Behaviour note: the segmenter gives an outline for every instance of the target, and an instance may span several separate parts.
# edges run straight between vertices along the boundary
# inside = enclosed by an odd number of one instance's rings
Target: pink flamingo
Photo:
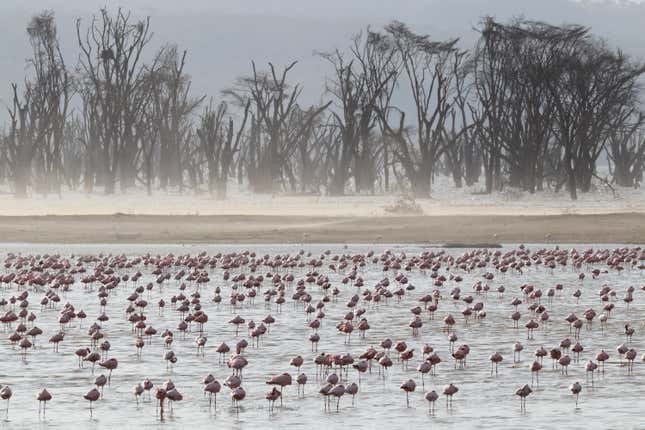
[[[302,390],[302,395],[304,395],[304,389],[307,382],[307,378],[306,374],[302,373],[296,377],[296,379],[298,392],[298,396]]]
[[[42,410],[43,416],[45,415],[46,407],[46,403],[52,399],[52,395],[45,389],[43,389],[38,393],[37,398],[38,402],[39,400],[39,414],[40,416],[41,408],[41,404],[42,406]]]
[[[569,388],[569,389],[574,396],[575,394],[576,402],[576,409],[578,405],[579,395],[582,389],[582,386],[576,380],[576,382],[572,384]]]
[[[345,393],[352,396],[352,406],[354,406],[355,402],[355,397],[358,392],[359,388],[357,384],[353,382],[351,383],[345,387]]]
[[[426,393],[424,397],[429,403],[429,413],[433,413],[435,409],[435,403],[439,396],[438,396],[437,392],[433,390],[431,391]]]
[[[89,410],[90,408],[90,417],[94,416],[93,415],[93,410],[92,406],[93,402],[97,401],[101,396],[101,394],[96,388],[92,388],[91,390],[87,392],[84,396],[85,399],[89,401],[90,405]]]
[[[542,366],[538,361],[534,361],[529,367],[531,372],[531,377],[532,379],[531,384],[533,384],[534,374],[535,376],[536,383],[539,387],[539,372],[542,368]]]
[[[217,405],[217,395],[221,390],[221,385],[217,380],[213,379],[213,380],[204,385],[204,392],[209,394],[209,409],[214,401],[215,410]]]
[[[269,404],[269,412],[272,412],[274,408],[275,401],[279,398],[281,398],[281,392],[274,387],[272,387],[272,389],[268,392],[267,393],[265,397],[267,400]]]
[[[406,394],[406,404],[409,409],[409,394],[410,392],[414,392],[416,388],[416,383],[411,379],[409,379],[401,384],[400,387]]]
[[[443,394],[446,395],[447,403],[448,406],[452,406],[453,396],[459,391],[458,387],[457,387],[451,383],[450,384],[445,386],[443,390]]]
[[[282,374],[271,377],[266,383],[270,385],[276,385],[280,387],[280,392],[281,408],[283,404],[282,397],[283,388],[292,384],[292,376],[288,373],[282,373]]]
[[[11,388],[8,386],[1,386],[0,389],[0,399],[5,400],[6,402],[6,410],[5,419],[8,420],[9,404],[9,402],[13,394]]]
[[[337,412],[339,411],[339,407],[340,399],[345,393],[345,388],[343,384],[339,384],[334,386],[329,390],[329,395],[336,397],[337,401]]]
[[[498,373],[498,365],[503,361],[503,357],[499,352],[495,352],[488,358],[491,362],[491,377],[493,373],[493,366],[496,376]]]
[[[532,389],[527,385],[529,384],[525,384],[525,385],[515,391],[515,394],[520,397],[521,403],[521,410],[525,410],[526,408],[526,398],[532,393]]]
[[[244,389],[240,386],[239,386],[231,391],[231,395],[234,405],[239,414],[239,402],[243,400],[246,396],[246,393]]]

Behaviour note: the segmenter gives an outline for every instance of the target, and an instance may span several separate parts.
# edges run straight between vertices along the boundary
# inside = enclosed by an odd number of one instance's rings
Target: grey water
[[[304,307],[292,304],[290,287],[281,313],[273,303],[267,310],[262,295],[233,309],[226,303],[232,282],[222,280],[222,268],[208,269],[211,282],[200,287],[202,309],[210,318],[204,329],[208,338],[203,358],[195,352],[195,327],[183,340],[176,331],[180,317],[170,304],[170,297],[179,293],[177,281],[171,280],[141,296],[148,301],[147,322],[161,333],[165,328],[176,332],[172,349],[179,358],[171,371],[166,367],[163,342],[158,333],[143,349],[141,361],[137,357],[131,325],[125,317],[126,299],[133,289],[132,283],[122,283],[109,298],[105,312],[111,319],[101,324],[111,347],[109,354],[120,362],[104,392],[104,398],[95,403],[92,418],[83,395],[93,387],[94,378],[105,371],[97,366],[94,376],[89,365],[79,369],[75,350],[89,345],[88,327],[100,313],[96,288],[87,291],[77,279],[69,292],[62,294],[58,309],[41,310],[40,301],[46,290],[29,288],[29,310],[38,315],[35,324],[44,331],[23,360],[20,349],[9,344],[9,332],[0,332],[0,384],[11,386],[13,393],[5,420],[5,403],[0,401],[0,429],[198,428],[328,428],[332,427],[401,429],[435,425],[444,428],[643,428],[645,367],[640,360],[645,347],[643,272],[635,268],[603,274],[596,280],[590,276],[591,267],[573,268],[569,265],[550,270],[542,266],[525,267],[522,271],[502,274],[489,267],[469,271],[441,269],[440,274],[460,274],[463,282],[448,281],[440,288],[442,299],[433,321],[425,311],[419,337],[413,337],[409,325],[412,307],[422,304],[417,300],[437,288],[428,274],[415,269],[403,272],[416,288],[377,307],[360,300],[371,328],[363,340],[355,330],[348,345],[335,327],[349,309],[345,306],[351,296],[373,286],[386,276],[392,281],[396,271],[383,272],[381,264],[369,264],[358,270],[366,285],[360,289],[341,282],[345,272],[329,270],[327,261],[316,271],[329,277],[333,287],[341,289],[338,300],[327,303],[317,352],[312,352]],[[390,245],[245,245],[241,246],[165,245],[48,245],[4,244],[0,262],[10,253],[34,254],[59,253],[65,257],[82,254],[175,255],[251,250],[259,255],[292,254],[302,249],[316,257],[329,248],[332,253],[363,253],[372,248],[378,254],[387,248],[410,257],[424,251],[441,249]],[[317,377],[313,358],[320,353],[350,353],[356,358],[370,346],[380,350],[380,341],[387,337],[416,349],[406,371],[397,359],[395,350],[390,353],[394,363],[383,378],[375,364],[371,374],[364,374],[354,404],[348,395],[340,399],[340,410],[325,411],[319,389],[325,381]],[[603,332],[597,319],[581,330],[580,343],[585,347],[578,362],[571,362],[567,376],[552,368],[548,356],[528,402],[524,412],[514,390],[531,382],[530,366],[536,347],[556,348],[564,337],[575,341],[564,318],[573,311],[578,316],[591,307],[600,315],[602,304],[597,292],[604,283],[616,291],[615,307]],[[242,385],[247,394],[239,410],[233,409],[228,388],[223,387],[217,399],[217,409],[210,408],[201,381],[209,372],[221,382],[232,373],[227,366],[218,364],[217,346],[223,341],[232,347],[248,334],[242,326],[238,337],[228,321],[236,315],[258,322],[269,313],[277,319],[257,349],[249,346],[244,353],[250,364],[244,369]],[[270,376],[284,372],[297,373],[288,360],[300,354],[306,360],[301,370],[310,378],[302,396],[298,396],[295,384],[284,389],[283,405],[270,412],[264,396],[270,387],[264,383]],[[519,286],[529,283],[545,291],[560,282],[564,288],[550,304],[542,297],[550,317],[549,325],[538,328],[530,341],[523,325],[532,317]],[[185,398],[160,420],[155,399],[135,401],[132,386],[148,377],[157,387],[170,378]],[[56,354],[47,340],[59,330],[58,311],[67,301],[88,314],[81,328],[75,320]],[[449,312],[456,318],[457,345],[468,344],[470,348],[466,368],[456,370],[442,320]],[[460,312],[466,304],[452,301],[448,293],[456,286],[485,305],[486,319],[465,321]],[[639,352],[632,375],[623,366],[615,348],[626,341],[622,327],[629,322],[636,330],[630,345]],[[429,343],[442,359],[435,376],[425,375],[424,386],[416,367],[422,361],[421,347]],[[593,385],[587,381],[584,365],[602,349],[610,354],[604,374],[596,372]],[[151,267],[140,266],[116,271],[120,275],[140,270],[143,274],[138,286],[156,281]],[[513,329],[510,301],[515,297],[522,299],[520,329]],[[45,414],[39,414],[36,394],[44,387],[53,395]],[[497,376],[491,376],[488,357],[497,350],[504,356]],[[441,392],[448,382],[460,388],[449,409]],[[409,378],[416,380],[417,390],[410,395],[410,408],[399,385]],[[435,413],[431,414],[423,393],[433,389],[440,394]],[[578,380],[584,386],[577,407],[568,387]],[[524,345],[519,364],[513,364],[513,345],[517,340]],[[491,286],[487,294],[476,295],[472,285],[479,280]],[[18,288],[0,286],[0,299],[18,295]],[[306,284],[315,304],[323,294],[315,284]],[[629,286],[634,287],[634,302],[628,306],[621,299]],[[313,268],[308,266],[288,270],[298,279]],[[222,304],[212,303],[215,287],[222,288]],[[162,297],[168,305],[160,315],[156,305]],[[358,382],[357,372],[351,368],[347,382]],[[446,249],[447,253],[458,257],[468,250]],[[231,274],[250,273],[246,267],[231,270]],[[488,270],[496,275],[491,281],[482,278]],[[583,291],[579,301],[571,296],[576,289]],[[273,271],[267,267],[259,267],[256,275]],[[502,297],[495,290],[502,284],[507,289]],[[197,288],[189,284],[184,294],[188,295]],[[581,271],[588,275],[582,282],[577,276]],[[554,245],[531,245],[530,250]],[[574,245],[580,251],[588,246]],[[266,280],[260,291],[269,286]]]

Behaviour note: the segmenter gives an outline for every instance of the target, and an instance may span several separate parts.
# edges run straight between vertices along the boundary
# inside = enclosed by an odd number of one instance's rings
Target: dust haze
[[[174,216],[220,216],[233,221],[236,215],[255,217],[256,227],[276,231],[291,224],[299,226],[294,241],[319,231],[312,219],[389,218],[389,227],[405,224],[407,217],[459,217],[536,216],[555,224],[557,216],[611,215],[638,216],[645,211],[645,196],[641,187],[645,159],[642,28],[645,6],[639,2],[512,1],[390,2],[280,2],[142,2],[3,2],[1,24],[6,30],[5,51],[0,59],[0,99],[5,107],[0,117],[0,214],[8,232],[22,216],[33,216],[36,223],[57,216],[81,216],[91,226],[91,216],[142,217],[146,215],[165,216],[170,227]],[[360,224],[346,238],[369,242],[383,236],[376,232],[362,233]],[[551,238],[552,232],[543,225],[530,236],[537,239]],[[419,241],[431,240],[436,231],[419,231]],[[492,231],[477,239],[497,241],[499,233]],[[572,242],[594,239],[571,231]],[[26,230],[14,240],[35,240]],[[530,227],[517,225],[517,236]]]

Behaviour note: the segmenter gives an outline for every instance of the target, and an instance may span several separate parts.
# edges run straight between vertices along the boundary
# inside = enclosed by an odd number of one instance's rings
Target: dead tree
[[[165,189],[170,185],[177,186],[181,192],[183,185],[183,179],[182,152],[185,148],[188,129],[191,127],[190,119],[195,110],[203,101],[206,96],[194,97],[190,96],[191,83],[190,76],[186,74],[184,70],[187,52],[185,51],[180,55],[175,45],[167,45],[160,53],[160,66],[154,77],[157,83],[153,93],[153,105],[156,112],[155,123],[159,130],[159,180],[161,188]]]
[[[148,109],[145,113],[142,120],[135,125],[134,139],[138,143],[139,153],[137,157],[141,162],[142,168],[137,170],[142,171],[144,178],[140,181],[144,183],[148,196],[153,195],[153,186],[155,178],[155,161],[159,139],[160,130],[157,126],[158,112],[152,109]]]
[[[212,103],[205,109],[200,121],[200,127],[196,132],[199,139],[201,151],[207,163],[210,193],[218,199],[226,199],[228,181],[235,155],[239,152],[250,109],[250,101],[248,101],[244,109],[243,118],[239,127],[236,132],[233,118],[228,112],[228,105],[224,102],[220,103],[218,107],[214,108]]]
[[[82,182],[84,156],[85,146],[83,143],[83,137],[84,129],[81,121],[78,116],[74,116],[66,121],[63,143],[61,164],[62,168],[63,181],[70,190],[77,190]]]
[[[33,76],[25,79],[24,93],[20,96],[17,84],[12,84],[12,103],[9,112],[10,121],[9,132],[5,140],[5,154],[13,179],[14,194],[18,197],[26,197],[29,184],[36,185],[36,191],[46,193],[50,191],[61,192],[62,172],[61,159],[65,128],[71,95],[70,80],[59,46],[53,12],[45,11],[31,20],[27,28],[32,54],[28,62],[29,69],[33,72]]]
[[[80,91],[84,93],[83,102],[92,104],[84,107],[90,123],[91,133],[96,140],[92,144],[97,146],[95,153],[100,163],[100,181],[103,185],[106,194],[114,193],[118,176],[121,189],[125,190],[135,182],[138,147],[134,137],[136,124],[142,120],[151,96],[149,86],[145,84],[146,78],[157,69],[160,56],[156,56],[151,64],[144,64],[145,50],[151,40],[150,23],[149,18],[133,22],[130,13],[120,9],[112,16],[106,9],[102,9],[99,15],[93,17],[87,29],[83,31],[80,18],[76,23],[78,44],[81,51],[79,62],[80,74]]]
[[[302,90],[299,84],[292,86],[287,82],[288,73],[295,67],[296,61],[284,67],[280,73],[271,62],[268,72],[258,72],[254,62],[252,62],[253,76],[238,79],[237,88],[225,91],[225,93],[244,105],[250,100],[253,113],[252,122],[252,135],[249,143],[252,147],[249,154],[254,163],[247,168],[250,185],[254,191],[263,193],[276,191],[283,187],[287,164],[295,149],[295,144],[312,126],[317,118],[330,104],[308,109],[306,117],[302,121],[293,114],[299,109],[298,100]],[[297,118],[298,124],[291,122]]]
[[[631,110],[623,107],[637,106],[638,100],[638,80],[645,71],[645,66],[634,63],[620,52],[613,52],[601,42],[589,36],[585,33],[557,51],[558,57],[553,72],[552,79],[548,79],[548,84],[555,106],[555,120],[558,140],[562,150],[561,166],[565,174],[565,183],[572,199],[576,200],[578,191],[587,192],[591,189],[591,181],[596,173],[595,169],[597,161],[613,131],[627,123],[631,115]]]
[[[641,113],[634,113],[632,116],[632,122],[620,127],[614,128],[610,133],[608,141],[605,149],[607,154],[608,159],[613,170],[612,175],[613,182],[620,186],[629,187],[638,187],[642,183],[645,166],[645,114]]]
[[[395,108],[382,112],[381,117],[386,133],[396,142],[394,153],[409,181],[414,194],[419,197],[429,197],[431,184],[436,163],[447,149],[446,132],[451,111],[455,102],[453,96],[455,77],[452,61],[460,63],[465,54],[458,52],[456,48],[457,39],[445,41],[433,41],[426,35],[417,35],[401,22],[393,22],[386,27],[386,31],[392,39],[392,43],[402,65],[403,74],[407,79],[414,106],[412,128],[406,124],[404,109]]]
[[[14,195],[19,198],[27,197],[27,190],[31,179],[32,161],[40,143],[38,123],[33,110],[29,91],[25,92],[24,98],[18,94],[18,88],[16,84],[12,84],[13,95],[11,108],[8,109],[10,119],[9,130],[4,140],[5,156],[13,182]]]
[[[34,73],[33,79],[26,81],[29,88],[32,106],[36,110],[41,132],[35,158],[37,165],[34,171],[36,178],[35,184],[38,191],[44,193],[52,191],[60,194],[63,175],[62,170],[62,152],[66,122],[72,94],[71,87],[71,80],[60,49],[54,15],[52,11],[46,11],[32,18],[27,28],[30,43],[33,52],[29,65]]]
[[[542,188],[545,155],[553,136],[552,118],[553,108],[545,81],[552,64],[554,47],[576,32],[576,28],[561,28],[538,22],[516,20],[507,25],[493,24],[489,32],[498,32],[503,41],[500,54],[504,59],[497,72],[506,80],[512,98],[506,99],[506,109],[502,112],[504,120],[499,122],[501,135],[502,157],[508,169],[508,184],[532,193]]]
[[[444,128],[444,137],[447,148],[445,152],[446,163],[449,171],[457,188],[462,187],[464,181],[469,187],[479,180],[481,169],[473,130],[476,125],[470,111],[468,104],[471,100],[471,88],[469,82],[474,64],[467,53],[456,50],[452,59],[452,73],[454,77],[454,85],[453,102],[449,113],[448,126]]]
[[[483,160],[485,183],[485,189],[487,193],[500,189],[502,184],[502,146],[505,138],[503,130],[508,99],[512,96],[509,88],[511,84],[506,74],[498,72],[505,68],[507,57],[504,50],[499,48],[506,42],[503,36],[498,30],[497,23],[490,17],[485,19],[479,40],[474,53],[475,68],[474,73],[474,85],[476,96],[476,102],[468,105],[476,124],[475,135],[479,145]]]
[[[334,106],[332,114],[339,132],[340,144],[333,168],[328,190],[331,195],[343,195],[348,181],[353,174],[356,192],[367,191],[374,192],[377,160],[380,152],[374,137],[378,124],[378,106],[388,106],[396,82],[397,66],[391,46],[385,36],[368,28],[365,33],[360,33],[353,37],[349,55],[337,50],[330,53],[318,54],[333,66],[334,76],[326,83],[326,92],[333,96]]]

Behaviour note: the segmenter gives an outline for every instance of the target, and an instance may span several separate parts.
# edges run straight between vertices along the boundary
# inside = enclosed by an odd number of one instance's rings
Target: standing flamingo
[[[493,366],[496,376],[498,373],[498,367],[499,363],[503,361],[503,357],[499,352],[495,352],[488,358],[491,362],[491,377],[493,373]]]
[[[300,395],[301,390],[302,391],[302,395],[304,395],[304,388],[307,382],[307,378],[306,374],[302,373],[296,377],[296,381],[298,385],[297,387],[298,391],[298,395]]]
[[[532,381],[531,379],[531,384],[533,384],[534,375],[535,375],[536,385],[540,386],[539,385],[539,372],[542,368],[542,366],[538,361],[534,361],[530,366],[531,375]]]
[[[452,406],[453,396],[459,391],[458,387],[457,387],[451,383],[449,385],[445,386],[443,390],[443,394],[446,395],[447,403],[447,405]]]
[[[6,402],[6,412],[5,419],[8,420],[9,404],[9,402],[12,396],[12,391],[10,387],[8,386],[2,386],[0,389],[0,399],[5,400]]]
[[[276,385],[280,387],[280,398],[281,402],[280,406],[282,407],[283,403],[282,402],[282,392],[284,387],[292,384],[292,376],[288,373],[282,373],[282,374],[271,377],[266,383],[270,385]]]
[[[137,407],[139,406],[139,397],[143,394],[144,390],[143,386],[139,383],[138,383],[133,387],[132,391],[135,397],[135,399]]]
[[[217,380],[213,380],[205,385],[204,388],[204,392],[208,393],[209,395],[209,409],[214,401],[215,408],[216,410],[217,406],[217,395],[220,391],[221,390],[221,386],[219,382]]]
[[[246,394],[245,390],[240,386],[239,386],[231,391],[231,396],[235,407],[237,412],[239,413],[239,402],[243,400],[245,398]]]
[[[42,409],[43,416],[45,415],[46,407],[46,403],[52,399],[52,395],[45,389],[43,389],[38,393],[37,398],[38,402],[39,400],[39,416]],[[42,404],[42,408],[41,407]]]
[[[431,391],[426,393],[424,397],[429,403],[429,413],[433,413],[435,409],[435,403],[439,396],[438,396],[437,392],[433,390]]]
[[[577,409],[578,403],[579,395],[582,389],[582,386],[576,380],[576,382],[572,384],[569,388],[569,389],[573,395],[575,395],[576,401],[575,399]]]
[[[355,397],[358,392],[359,388],[357,384],[353,382],[351,383],[345,387],[345,393],[351,395],[352,397],[352,406],[354,406],[355,402]]]
[[[515,391],[515,394],[519,396],[521,401],[521,410],[525,410],[526,408],[526,398],[532,393],[532,389],[527,385],[529,384],[525,384],[525,385]]]
[[[596,360],[600,362],[602,367],[602,371],[604,374],[604,363],[609,359],[609,355],[603,350],[601,350],[596,356]]]
[[[84,395],[84,398],[89,401],[90,405],[89,410],[90,408],[90,417],[94,416],[93,415],[93,410],[92,406],[93,402],[97,401],[101,396],[101,393],[96,388],[92,388],[91,390]]]
[[[513,347],[514,356],[513,354],[514,363],[519,363],[520,359],[520,353],[523,349],[523,345],[519,342],[516,342]]]
[[[329,395],[336,397],[337,401],[337,412],[339,411],[339,407],[340,399],[345,393],[345,388],[343,384],[339,384],[334,386],[329,390]]]
[[[281,398],[281,392],[274,387],[272,387],[272,389],[268,392],[267,393],[265,397],[267,400],[269,404],[269,412],[272,412],[274,408],[275,401],[279,398]]]
[[[411,379],[409,379],[401,384],[400,388],[406,393],[406,404],[409,409],[409,394],[410,392],[414,392],[416,388],[416,383]]]

